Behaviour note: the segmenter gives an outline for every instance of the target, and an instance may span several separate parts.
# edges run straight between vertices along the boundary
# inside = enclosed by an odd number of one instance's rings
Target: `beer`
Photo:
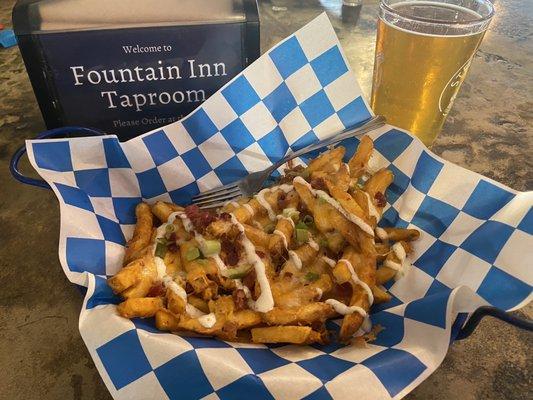
[[[472,29],[468,22],[482,18],[477,12],[455,5],[444,3],[417,1],[407,1],[392,5],[391,9],[401,15],[406,15],[416,10],[418,16],[422,15],[426,21],[437,21],[436,25],[431,22],[415,23],[397,18],[385,18],[381,12],[378,26],[371,105],[376,114],[384,115],[390,124],[403,128],[417,135],[426,145],[430,145],[439,133],[461,85],[464,80],[474,55],[483,37],[487,24],[481,29]],[[441,21],[452,14],[455,21],[464,21],[469,27],[466,33],[462,31],[461,26],[444,27]]]

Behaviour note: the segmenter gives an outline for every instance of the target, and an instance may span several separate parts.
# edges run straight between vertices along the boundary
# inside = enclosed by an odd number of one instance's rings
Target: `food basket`
[[[437,369],[452,342],[469,336],[483,317],[489,315],[530,331],[533,324],[508,313],[530,302],[533,277],[530,266],[533,246],[533,193],[519,192],[448,162],[431,153],[416,137],[389,125],[371,132],[375,148],[371,161],[376,168],[388,167],[396,177],[386,194],[388,203],[380,226],[416,227],[423,233],[414,246],[413,267],[405,277],[387,286],[393,301],[372,307],[371,320],[385,329],[365,348],[338,344],[302,346],[288,345],[259,345],[227,342],[213,338],[180,336],[157,331],[151,319],[124,320],[115,313],[119,301],[106,284],[106,278],[120,269],[125,242],[132,234],[135,204],[160,200],[186,204],[198,192],[234,181],[246,174],[267,167],[287,153],[365,121],[372,115],[325,13],[271,49],[183,120],[122,143],[114,136],[76,126],[49,131],[28,142],[14,155],[10,170],[20,182],[52,189],[59,199],[61,214],[59,260],[70,281],[87,288],[80,318],[80,332],[109,391],[115,399],[181,398],[237,399],[249,396],[260,399],[345,399],[401,399]],[[16,165],[26,149],[31,163],[45,181],[21,176]],[[344,140],[348,155],[352,155],[359,139]],[[68,135],[89,137],[52,139]],[[327,327],[339,329],[334,320]]]

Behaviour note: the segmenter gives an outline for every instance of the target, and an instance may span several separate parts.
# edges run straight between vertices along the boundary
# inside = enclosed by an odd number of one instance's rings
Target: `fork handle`
[[[274,164],[271,168],[273,170],[277,169],[288,161],[300,156],[321,148],[337,143],[345,139],[355,136],[360,136],[385,125],[386,122],[384,116],[374,116],[361,125],[355,128],[348,128],[328,138],[316,143],[311,144],[299,150],[289,154]]]

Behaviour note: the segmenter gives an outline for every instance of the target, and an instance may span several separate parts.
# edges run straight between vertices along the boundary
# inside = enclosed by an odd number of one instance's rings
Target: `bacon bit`
[[[176,236],[175,231],[173,234],[172,232],[170,236],[169,237],[169,241],[175,242],[176,240]]]
[[[165,288],[162,282],[157,282],[151,287],[146,297],[156,297],[163,296],[165,293]]]
[[[232,296],[235,306],[236,311],[247,309],[246,295],[243,289],[237,289],[233,291]]]
[[[256,250],[256,254],[261,258],[265,258],[266,256],[266,255],[263,251],[259,250]]]
[[[191,221],[195,228],[199,233],[203,233],[210,224],[217,219],[217,216],[213,213],[209,211],[205,210],[201,210],[198,206],[194,205],[190,205],[185,208],[185,212],[187,216]]]
[[[188,282],[187,281],[185,288],[185,290],[188,295],[194,293],[194,289],[192,285]]]
[[[309,210],[308,209],[304,202],[303,201],[298,203],[297,209],[300,213],[302,219],[303,219],[305,214],[309,214]]]
[[[385,207],[386,203],[386,199],[383,193],[379,192],[377,192],[374,196],[374,197],[376,201],[376,205],[379,207]]]
[[[239,260],[242,248],[242,244],[239,241],[230,239],[225,235],[221,237],[221,257],[225,264],[231,266],[236,266]]]
[[[277,201],[277,205],[280,210],[283,210],[287,205],[287,196],[286,194],[282,192],[279,196]]]
[[[325,182],[323,178],[314,178],[312,179],[311,179],[310,183],[313,188],[317,190],[322,190],[326,191],[327,189],[326,183]]]
[[[221,220],[226,221],[230,221],[231,219],[231,215],[229,213],[225,212],[224,212],[222,213],[221,213],[219,217],[220,217]]]
[[[254,269],[253,269],[243,278],[242,283],[249,288],[252,293],[254,292],[255,283],[256,279],[256,274]]]

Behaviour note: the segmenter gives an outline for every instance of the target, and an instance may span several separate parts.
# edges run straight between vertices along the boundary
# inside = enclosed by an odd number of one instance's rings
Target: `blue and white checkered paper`
[[[408,393],[437,368],[469,312],[486,303],[506,309],[516,309],[531,300],[533,245],[533,192],[521,193],[440,159],[408,133],[388,126],[372,133],[376,149],[370,163],[374,168],[387,167],[395,173],[395,181],[386,194],[389,201],[381,226],[417,227],[423,234],[415,244],[414,266],[406,277],[388,286],[393,302],[373,307],[372,322],[385,328],[373,343],[364,348],[334,344],[324,346],[260,345],[230,343],[210,338],[181,337],[155,330],[152,320],[128,320],[117,316],[115,306],[119,300],[109,289],[104,279],[120,270],[125,241],[133,233],[135,205],[141,201],[170,200],[184,205],[194,193],[236,180],[251,171],[262,169],[287,153],[370,117],[370,112],[327,17],[322,15],[263,55],[184,120],[120,144],[115,136],[72,139],[28,141],[28,152],[33,166],[54,190],[61,204],[61,229],[59,254],[62,265],[70,281],[89,287],[80,318],[80,332],[111,394],[117,399],[331,399],[399,399]],[[358,142],[356,138],[345,142],[350,157]],[[330,322],[330,329],[338,329],[337,322]]]

